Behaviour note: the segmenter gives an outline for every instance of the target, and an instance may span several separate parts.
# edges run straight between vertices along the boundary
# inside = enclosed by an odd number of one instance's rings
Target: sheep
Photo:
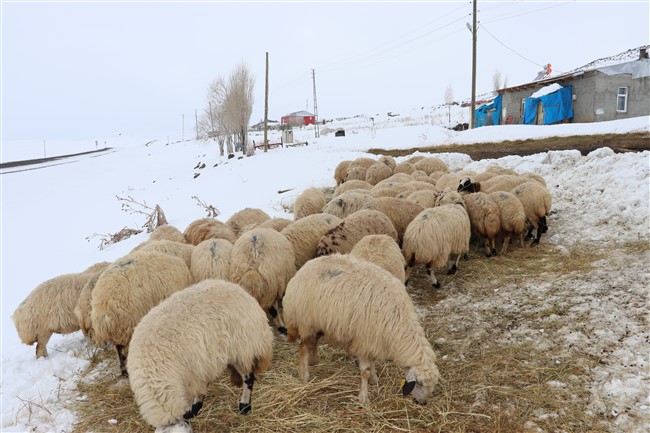
[[[346,182],[353,180],[363,180],[365,181],[367,173],[367,167],[357,166],[351,164],[346,173],[344,180]]]
[[[486,192],[501,191],[510,191],[517,186],[522,184],[531,180],[530,178],[524,177],[517,175],[511,175],[499,175],[489,179],[480,183],[480,191]]]
[[[504,235],[503,242],[500,254],[505,254],[512,235],[518,236],[520,244],[523,248],[524,244],[523,234],[526,223],[526,215],[521,201],[512,193],[504,191],[496,191],[489,194],[499,207],[501,216],[501,231]]]
[[[360,180],[354,179],[356,180],[350,180],[336,187],[333,193],[332,198],[336,197],[346,192],[359,189],[360,190],[368,190],[372,189],[373,185],[364,180]],[[324,205],[320,207],[322,208]]]
[[[387,165],[382,162],[376,162],[367,169],[366,174],[366,181],[371,185],[375,185],[379,182],[388,178],[393,174],[393,170]]]
[[[364,206],[364,209],[376,210],[385,214],[389,219],[393,225],[397,233],[397,243],[401,245],[404,232],[409,223],[424,209],[421,206],[413,202],[400,198],[382,197],[373,199]]]
[[[350,167],[361,167],[367,169],[372,165],[377,162],[375,159],[367,157],[359,157],[352,161]]]
[[[115,346],[120,364],[120,370],[123,377],[128,377],[125,363],[133,330],[144,315],[161,301],[177,291],[185,288],[192,284],[192,277],[186,263],[180,258],[154,251],[131,253],[115,262],[102,273],[92,291],[91,300],[91,319],[94,336],[97,341],[111,343]]]
[[[186,242],[184,235],[176,227],[166,224],[154,229],[149,236],[149,240],[168,240],[182,243]]]
[[[326,232],[335,227],[343,220],[331,214],[322,213],[320,214],[314,214],[296,221],[287,226],[281,233],[288,239],[293,248],[295,256],[295,265],[296,269],[300,269],[307,261],[316,257],[316,252],[319,241]]]
[[[286,218],[278,217],[274,217],[257,225],[257,228],[269,228],[274,230],[280,232],[287,226],[292,223],[292,220]]]
[[[388,155],[382,155],[377,161],[382,163],[386,165],[393,171],[396,166],[396,162],[394,158],[392,156]]]
[[[104,269],[111,265],[111,262],[101,262],[99,267],[94,270],[91,276],[85,284],[80,293],[74,309],[74,313],[79,323],[80,330],[84,336],[93,339],[92,323],[91,318],[91,303],[92,291],[96,284]]]
[[[519,176],[534,180],[538,182],[545,187],[547,187],[547,185],[545,179],[540,175],[536,173],[528,172],[524,172],[519,175]]]
[[[410,174],[404,173],[394,173],[393,175],[386,179],[380,182],[372,188],[374,189],[386,187],[393,187],[397,184],[407,182],[414,180]]]
[[[236,242],[237,235],[229,226],[222,222],[213,218],[203,218],[194,221],[188,225],[183,234],[187,243],[194,245],[197,245],[204,240],[214,238],[220,238],[225,239],[232,243]]]
[[[477,192],[468,194],[463,196],[465,207],[469,216],[472,230],[479,238],[483,238],[487,257],[496,255],[495,240],[501,228],[501,214],[499,206],[489,194],[484,192]]]
[[[350,191],[332,199],[322,208],[322,213],[330,214],[338,217],[342,219],[351,214],[359,210],[368,202],[373,198],[368,195]]]
[[[271,364],[273,348],[273,336],[265,314],[254,299],[238,285],[222,280],[207,280],[174,294],[154,308],[143,318],[134,331],[127,366],[130,386],[141,415],[146,422],[156,428],[156,433],[192,432],[190,419],[197,415],[202,406],[209,382],[215,380],[224,370],[229,369],[232,385],[243,386],[238,410],[243,415],[251,411],[252,390],[255,381]]]
[[[413,164],[406,162],[402,162],[397,164],[393,171],[395,175],[396,174],[402,173],[406,174],[410,174],[415,171],[415,168]]]
[[[286,333],[279,306],[288,282],[296,272],[295,255],[292,244],[285,236],[271,229],[255,229],[245,232],[234,244],[231,252],[230,281],[240,285],[256,299],[264,311],[267,311],[273,320],[279,332]]]
[[[404,161],[402,162],[408,163],[413,165],[419,161],[424,159],[427,157],[423,155],[415,155],[417,156],[412,156],[407,159]]]
[[[519,174],[514,170],[503,167],[497,164],[492,164],[487,167],[485,171],[488,172],[496,173],[498,175],[513,175],[515,176]]]
[[[406,197],[406,200],[417,204],[424,209],[434,207],[437,201],[440,192],[425,190],[419,190],[413,192]]]
[[[552,198],[550,192],[543,186],[535,181],[529,181],[518,186],[510,191],[522,202],[529,228],[526,238],[531,237],[533,229],[537,229],[536,236],[531,245],[537,245],[540,241],[542,233],[546,233],[548,229],[546,218],[550,213],[552,202]]]
[[[453,188],[451,189],[456,190],[459,184],[462,179],[462,176],[456,173],[446,173],[440,177],[437,181],[435,185],[440,191],[444,190],[448,188]]]
[[[299,378],[306,383],[309,379],[309,365],[318,364],[318,341],[322,336],[328,344],[340,347],[349,354],[357,357],[361,376],[361,386],[358,398],[362,404],[368,402],[368,384],[378,383],[374,361],[388,358],[404,369],[406,381],[402,387],[403,396],[411,395],[417,403],[425,404],[439,378],[435,352],[426,337],[413,304],[403,284],[387,271],[379,266],[353,256],[335,254],[312,260],[303,267],[289,283],[284,300],[284,308],[289,342],[300,340],[298,367]]]
[[[322,208],[326,205],[327,201],[325,195],[322,190],[315,188],[308,188],[298,195],[293,205],[294,220],[300,219],[309,215],[321,212]]]
[[[355,244],[365,236],[372,234],[386,234],[397,241],[397,232],[390,219],[383,213],[378,211],[366,209],[363,209],[348,216],[338,225],[324,234],[318,243],[316,255],[321,256],[337,252],[340,253],[349,253]]]
[[[54,277],[39,284],[18,306],[11,317],[21,341],[30,346],[36,343],[35,354],[36,358],[48,357],[47,345],[53,333],[67,334],[80,330],[80,324],[74,311],[81,292],[85,285],[94,275],[101,272],[100,266],[108,266],[107,262],[93,266],[82,272],[65,274]]]
[[[406,263],[399,247],[391,237],[387,235],[382,234],[378,235],[367,235],[354,245],[350,253],[352,255],[380,266],[385,269],[403,283],[405,282],[405,267]]]
[[[447,172],[449,171],[448,167],[446,163],[440,159],[436,157],[426,157],[417,161],[413,164],[416,170],[422,170],[428,175],[434,172],[438,171]]]
[[[190,266],[191,257],[195,246],[191,244],[176,242],[177,241],[162,240],[150,240],[143,243],[136,247],[133,251],[155,251],[171,255],[183,259],[188,267]]]
[[[434,182],[434,186],[435,185],[441,176],[447,173],[448,172],[437,171],[435,171],[429,175],[429,178]]]
[[[228,227],[229,226],[238,237],[241,235],[243,228],[251,224],[258,224],[266,221],[272,218],[268,214],[260,209],[254,208],[245,208],[233,214],[225,223]]]
[[[433,185],[435,185],[436,181],[429,177],[424,171],[421,170],[417,170],[410,174],[414,180],[417,181],[429,183]]]
[[[456,272],[460,257],[469,251],[469,243],[471,235],[471,227],[469,217],[465,208],[465,204],[460,194],[452,191],[441,193],[438,207],[424,209],[408,226],[404,234],[402,250],[407,266],[405,271],[407,282],[413,267],[417,264],[426,264],[426,268],[432,284],[436,289],[441,287],[435,276],[434,269],[446,266],[450,275]],[[448,263],[452,254],[456,254],[456,259],[452,266]]]
[[[352,162],[353,161],[347,160],[343,160],[345,161],[341,161],[335,168],[335,171],[334,176],[336,183],[337,186],[345,182],[345,176],[349,167]]]
[[[228,280],[230,276],[232,244],[224,239],[208,239],[196,246],[192,252],[189,269],[195,283],[208,279],[219,279]]]

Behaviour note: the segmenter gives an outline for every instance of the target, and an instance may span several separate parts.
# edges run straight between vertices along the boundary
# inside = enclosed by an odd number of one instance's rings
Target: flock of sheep
[[[209,217],[193,221],[183,232],[169,225],[157,227],[148,240],[117,261],[97,263],[80,273],[62,275],[41,283],[18,307],[12,317],[22,342],[36,345],[36,357],[48,356],[46,346],[52,334],[78,331],[97,342],[112,344],[117,351],[121,373],[128,380],[143,418],[159,432],[191,432],[190,419],[199,412],[209,383],[228,368],[232,383],[243,388],[238,411],[250,412],[253,383],[271,364],[274,339],[286,333],[289,342],[298,341],[298,377],[305,382],[309,380],[309,366],[318,363],[318,341],[322,339],[356,357],[361,375],[359,402],[368,402],[368,385],[377,383],[375,360],[389,359],[404,370],[403,394],[424,405],[439,379],[435,356],[405,286],[413,267],[424,264],[433,286],[441,287],[433,271],[442,268],[455,273],[461,257],[467,254],[472,237],[484,245],[486,256],[497,255],[497,242],[501,242],[500,254],[505,254],[513,235],[523,247],[526,230],[529,237],[536,229],[535,244],[546,230],[552,200],[542,177],[531,173],[518,173],[495,165],[480,173],[468,171],[449,173],[446,163],[435,157],[416,156],[399,163],[389,155],[376,159],[364,157],[342,162],[335,169],[336,188],[329,202],[323,191],[312,187],[298,194],[294,204],[294,219],[272,218],[260,209],[244,208],[224,222]]]

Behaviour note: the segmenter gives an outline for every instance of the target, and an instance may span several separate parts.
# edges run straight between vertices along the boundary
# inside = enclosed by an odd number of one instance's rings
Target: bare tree
[[[247,136],[248,124],[249,124],[254,102],[254,94],[253,94],[255,79],[246,64],[240,63],[230,75],[228,85],[228,92],[225,106],[227,123],[238,137],[243,147],[243,151],[247,156],[251,156],[254,152],[254,147],[248,143]]]
[[[502,88],[501,77],[501,73],[497,68],[494,73],[492,78],[493,86],[493,90],[496,91]]]
[[[508,76],[506,75],[503,80],[503,84],[502,88],[504,89],[508,87]]]
[[[450,113],[451,107],[454,101],[454,96],[452,87],[451,82],[446,89],[445,94],[445,102],[448,107],[448,123],[451,124],[451,117]]]

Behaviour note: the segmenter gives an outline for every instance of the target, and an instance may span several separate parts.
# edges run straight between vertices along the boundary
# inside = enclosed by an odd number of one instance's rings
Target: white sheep
[[[337,186],[345,182],[345,176],[349,167],[352,162],[351,160],[343,160],[345,161],[341,161],[335,168],[335,171],[334,176],[336,183]]]
[[[96,274],[101,272],[100,267],[109,264],[105,262],[93,266],[82,272],[65,274],[46,280],[33,289],[30,293],[18,306],[11,317],[20,339],[24,344],[31,345],[36,344],[35,354],[37,358],[48,356],[47,345],[53,333],[67,334],[80,330],[80,325],[74,311],[81,292],[87,282]]]
[[[232,385],[243,386],[238,412],[245,414],[251,411],[252,390],[254,382],[270,365],[273,349],[273,335],[264,312],[255,300],[238,285],[221,280],[206,280],[172,295],[150,311],[140,322],[133,333],[127,365],[130,385],[143,419],[156,428],[156,433],[188,433],[192,431],[190,419],[197,415],[202,406],[208,383],[216,379],[224,370],[229,369]]]
[[[302,192],[297,196],[293,206],[294,220],[302,218],[316,213],[320,213],[327,202],[325,195],[322,190],[315,188],[308,188]]]
[[[273,319],[278,330],[282,333],[286,332],[279,306],[288,282],[296,272],[295,255],[292,245],[284,235],[271,229],[255,229],[245,232],[234,244],[231,253],[231,264],[230,281],[240,285],[256,299],[264,311],[268,312]]]
[[[405,174],[409,174],[409,175],[416,170],[413,164],[408,162],[399,162],[393,170],[394,174],[398,174],[402,173]]]
[[[320,240],[325,233],[339,224],[343,219],[330,214],[322,213],[320,214],[314,214],[296,221],[290,224],[281,232],[289,241],[293,248],[295,256],[295,263],[296,269],[300,269],[308,260],[315,258],[318,244]]]
[[[537,245],[540,241],[542,233],[546,233],[548,229],[546,217],[550,214],[552,202],[552,198],[550,193],[546,188],[536,181],[529,181],[516,187],[511,191],[521,202],[524,208],[527,221],[530,225],[526,238],[531,237],[533,229],[537,229],[536,236],[531,245]]]
[[[317,256],[326,255],[334,253],[349,253],[355,244],[365,236],[373,234],[387,234],[397,242],[397,232],[391,221],[384,213],[375,210],[363,209],[348,216],[338,225],[324,234],[318,243],[316,252]]]
[[[413,192],[406,197],[406,200],[417,204],[424,209],[429,208],[435,206],[439,196],[440,192],[424,190],[419,190]]]
[[[333,198],[343,194],[343,193],[354,190],[368,190],[372,189],[373,185],[364,180],[358,180],[350,180],[336,187],[332,195]]]
[[[306,382],[309,378],[309,365],[318,364],[317,344],[322,336],[329,345],[337,346],[357,358],[361,375],[361,387],[358,397],[361,403],[368,402],[368,384],[375,384],[377,380],[375,360],[389,359],[404,369],[406,381],[402,388],[403,394],[412,396],[415,401],[422,404],[426,402],[439,378],[435,353],[426,337],[413,304],[402,283],[387,271],[379,266],[353,256],[336,254],[312,260],[305,265],[289,283],[284,300],[284,309],[289,341],[300,339],[298,370],[300,379]]]
[[[364,209],[376,210],[385,214],[389,219],[393,225],[397,233],[397,242],[401,246],[403,236],[407,226],[424,208],[414,202],[399,198],[385,197],[382,197],[373,199],[364,206]]]
[[[392,172],[396,166],[396,162],[394,158],[392,156],[388,155],[382,155],[377,161],[382,163],[388,166],[391,170]]]
[[[102,273],[92,291],[91,300],[91,319],[94,337],[97,341],[111,343],[115,346],[120,364],[120,370],[123,376],[127,376],[125,361],[128,353],[128,348],[133,331],[140,320],[148,311],[173,293],[192,284],[192,277],[186,263],[181,259],[161,252],[150,251],[148,252],[134,252],[116,261]]]
[[[83,335],[89,338],[94,339],[92,328],[91,313],[91,305],[92,291],[103,270],[109,267],[112,262],[102,262],[100,267],[95,270],[82,289],[80,293],[74,309],[74,313],[79,323],[79,325]]]
[[[405,267],[406,263],[399,247],[393,238],[387,235],[382,234],[378,235],[368,235],[363,237],[360,241],[355,244],[350,253],[352,255],[378,265],[385,269],[403,283],[405,282]]]
[[[278,217],[274,217],[257,225],[256,228],[269,228],[274,230],[280,232],[290,224],[294,221],[286,218]]]
[[[422,170],[428,175],[434,172],[438,171],[447,172],[449,171],[448,166],[445,162],[440,159],[436,157],[426,157],[417,161],[413,164],[416,170]]]
[[[367,167],[357,166],[351,164],[346,173],[344,180],[346,182],[353,180],[363,180],[365,181],[367,173]]]
[[[233,230],[238,237],[242,234],[242,229],[251,224],[260,224],[272,218],[267,213],[260,209],[256,208],[245,208],[233,214],[225,223],[228,226]]]
[[[231,267],[231,253],[233,245],[225,239],[209,239],[202,242],[193,249],[191,256],[189,269],[195,283],[208,279],[218,279],[229,280]]]
[[[161,239],[159,240],[150,240],[143,243],[134,248],[132,252],[139,251],[155,251],[171,255],[183,259],[189,268],[192,254],[195,247],[193,244],[183,243],[175,241]]]
[[[220,238],[225,239],[232,243],[236,241],[237,237],[236,233],[228,226],[224,223],[213,218],[201,218],[190,223],[183,233],[185,238],[186,242],[193,245],[197,245],[204,240],[214,238]]]
[[[180,230],[173,226],[167,224],[156,227],[151,233],[148,240],[168,240],[182,243],[186,241],[184,235],[180,231]]]
[[[469,243],[471,235],[471,225],[462,197],[457,192],[449,191],[443,191],[440,196],[439,207],[424,209],[408,226],[404,235],[402,248],[404,257],[407,263],[406,274],[407,281],[414,266],[418,264],[425,264],[429,276],[433,286],[437,288],[441,286],[435,276],[434,269],[446,266],[449,274],[456,272],[460,257],[469,251]],[[448,262],[452,254],[456,255],[456,261]]]
[[[388,178],[393,174],[393,169],[386,164],[382,162],[378,161],[369,167],[366,172],[366,180],[370,185],[375,185],[379,182]]]
[[[490,194],[484,192],[468,193],[462,196],[465,203],[465,207],[469,216],[472,230],[476,236],[483,239],[487,257],[496,255],[496,249],[495,242],[501,228],[501,214],[499,206]]]
[[[501,216],[501,231],[504,235],[503,242],[500,254],[505,254],[512,235],[519,238],[520,244],[523,248],[524,244],[523,234],[526,223],[526,217],[524,208],[520,200],[512,193],[504,191],[497,191],[489,193],[499,207]]]
[[[337,197],[332,198],[322,209],[322,213],[334,215],[342,219],[351,214],[359,210],[373,198],[370,195],[364,194],[358,192],[348,191]]]
[[[504,174],[493,177],[480,183],[480,187],[477,191],[487,192],[500,191],[510,191],[517,186],[529,181],[532,179],[523,176],[508,174]]]

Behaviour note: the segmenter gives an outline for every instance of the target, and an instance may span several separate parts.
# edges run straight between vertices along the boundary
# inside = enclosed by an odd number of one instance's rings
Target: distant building
[[[262,120],[249,128],[252,130],[257,131],[263,131],[264,129],[264,121]],[[279,126],[279,122],[276,120],[272,120],[268,119],[267,125],[268,129],[277,129]]]
[[[626,118],[650,115],[650,59],[648,55],[649,46],[643,46],[607,59],[601,59],[568,73],[544,78],[525,84],[497,90],[497,96],[492,104],[476,109],[476,126],[503,124],[526,124],[583,123],[616,120]]]
[[[296,127],[313,124],[311,125],[315,125],[316,121],[315,115],[306,111],[300,111],[292,113],[286,115],[281,118],[281,124],[284,125],[294,126]]]

